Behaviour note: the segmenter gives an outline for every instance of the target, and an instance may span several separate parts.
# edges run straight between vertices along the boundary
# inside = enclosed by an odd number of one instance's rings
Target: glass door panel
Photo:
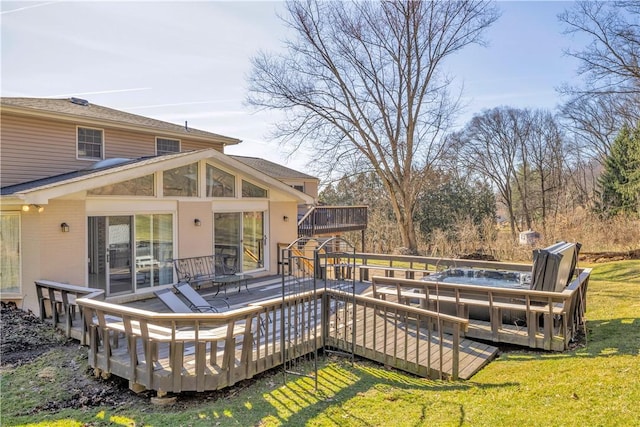
[[[135,258],[136,274],[136,289],[173,283],[173,266],[171,262],[173,255],[173,220],[171,214],[151,214],[149,215],[135,215],[135,232],[136,254]]]
[[[0,213],[0,293],[20,293],[21,289],[20,278],[20,215],[13,213]]]
[[[242,265],[243,271],[248,271],[264,268],[264,245],[265,241],[264,228],[264,212],[243,212],[243,235],[242,240],[243,248]]]
[[[88,281],[91,288],[101,289],[107,292],[107,236],[106,217],[88,217]]]
[[[173,257],[173,214],[155,214],[153,217],[153,253],[155,258],[158,262],[158,276],[156,280],[159,285],[164,285],[173,283],[173,265],[172,261]]]
[[[132,260],[133,256],[132,243],[132,216],[112,216],[107,218],[108,230],[108,253],[107,257],[108,281],[108,293],[113,294],[129,292],[133,292],[133,277]]]
[[[240,272],[239,258],[241,254],[241,235],[240,230],[241,218],[240,213],[233,212],[231,213],[214,213],[214,252],[218,259],[221,263],[220,267],[223,268],[225,273]]]

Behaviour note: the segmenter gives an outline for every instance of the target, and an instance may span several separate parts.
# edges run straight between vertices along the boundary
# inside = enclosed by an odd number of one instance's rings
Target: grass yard
[[[510,348],[469,381],[445,382],[417,378],[364,361],[352,365],[343,359],[327,359],[320,372],[318,393],[314,392],[312,379],[289,376],[288,384],[282,385],[282,374],[265,375],[248,387],[235,389],[228,395],[213,401],[197,401],[189,406],[167,407],[154,406],[150,403],[78,410],[64,410],[54,413],[43,412],[27,416],[17,416],[48,393],[44,391],[28,399],[16,399],[16,390],[6,384],[29,384],[29,370],[25,366],[2,374],[2,425],[61,426],[201,426],[422,426],[640,426],[640,261],[621,261],[595,265],[589,286],[587,313],[588,323],[587,344],[565,353],[536,352]],[[18,382],[22,376],[27,378],[26,383]]]

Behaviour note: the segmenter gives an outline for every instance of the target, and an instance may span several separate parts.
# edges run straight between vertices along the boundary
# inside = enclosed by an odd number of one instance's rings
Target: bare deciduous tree
[[[475,116],[463,130],[455,136],[459,164],[473,171],[491,182],[498,193],[507,210],[514,240],[519,229],[517,222],[518,217],[522,217],[525,227],[532,228],[534,221],[540,220],[544,228],[549,214],[555,211],[563,178],[564,156],[564,138],[553,115],[545,110],[516,109],[509,107],[498,107]]]
[[[538,217],[541,221],[543,229],[546,233],[547,219],[557,213],[559,207],[564,178],[565,146],[564,136],[555,117],[550,112],[542,110],[534,110],[530,117],[531,123],[527,140],[528,152],[533,173],[531,185],[537,187],[535,191],[537,198]]]
[[[414,214],[419,194],[426,186],[444,149],[443,136],[459,107],[448,92],[450,79],[442,73],[443,63],[447,57],[470,44],[482,42],[481,35],[499,16],[493,3],[482,1],[322,2],[304,1],[287,3],[288,16],[285,20],[298,36],[287,43],[287,52],[281,55],[262,53],[253,59],[253,70],[249,78],[248,103],[259,108],[278,109],[286,112],[286,118],[277,124],[276,137],[314,151],[316,168],[323,168],[326,173],[351,174],[372,171],[380,178],[389,197],[402,235],[403,245],[413,251],[417,248]]]
[[[592,149],[594,157],[601,162],[609,154],[612,141],[624,124],[633,126],[640,118],[640,1],[624,1],[598,2],[578,2],[558,17],[566,27],[565,33],[586,36],[591,42],[581,50],[568,50],[567,54],[577,59],[580,65],[578,72],[583,78],[582,85],[566,85],[559,91],[570,97],[561,110],[568,119],[570,128],[578,134],[585,146]]]
[[[512,181],[517,174],[517,165],[519,157],[520,145],[518,134],[518,120],[514,109],[506,107],[499,107],[484,112],[473,117],[463,131],[453,136],[456,146],[458,160],[463,168],[468,168],[490,181],[498,193],[508,212],[512,235],[515,240],[516,233],[516,217],[514,209],[514,198]]]

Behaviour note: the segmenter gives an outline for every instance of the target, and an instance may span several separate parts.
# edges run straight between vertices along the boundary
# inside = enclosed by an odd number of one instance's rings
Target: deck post
[[[454,325],[453,332],[453,340],[452,349],[453,353],[452,362],[452,380],[458,380],[459,373],[460,341],[460,325]]]

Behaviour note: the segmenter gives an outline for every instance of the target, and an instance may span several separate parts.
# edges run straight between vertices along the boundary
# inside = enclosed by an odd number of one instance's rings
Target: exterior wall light
[[[61,231],[64,233],[66,233],[70,231],[70,229],[69,225],[65,222],[64,222],[60,224]]]
[[[23,212],[29,212],[31,208],[32,208],[36,209],[38,213],[42,213],[44,211],[44,207],[39,205],[32,204],[30,205],[23,205],[22,208],[21,208]]]
[[[200,219],[196,218],[195,220],[194,218],[194,224],[196,227],[200,227],[201,226],[201,222]]]
[[[285,215],[284,217],[283,215],[283,220],[284,222],[288,222],[289,221],[289,217]]]

